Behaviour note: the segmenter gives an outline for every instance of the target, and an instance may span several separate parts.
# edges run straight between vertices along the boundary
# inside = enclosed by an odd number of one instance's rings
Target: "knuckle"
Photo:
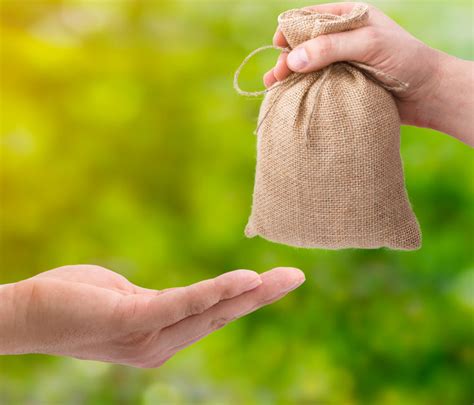
[[[191,297],[190,301],[187,307],[186,316],[190,316],[203,313],[206,309],[207,308],[206,303],[195,296],[194,296],[192,297]]]
[[[217,279],[215,278],[207,281],[209,290],[213,292],[214,293],[218,293],[216,294],[221,295],[223,291],[227,289],[229,287]]]
[[[376,28],[371,26],[364,28],[365,35],[367,40],[371,41],[379,39],[380,35],[379,30]]]
[[[364,29],[364,33],[367,52],[368,54],[372,55],[377,52],[381,49],[381,44],[383,40],[382,35],[379,30],[374,27],[368,27]]]
[[[212,297],[212,301],[215,303],[232,295],[232,292],[235,286],[227,282],[223,282],[217,279],[213,279],[211,280],[210,281],[210,288],[211,288],[213,292],[213,293],[209,295]]]
[[[194,285],[188,288],[185,295],[185,299],[187,303],[185,311],[185,316],[190,316],[203,313],[206,310],[212,305],[212,299],[213,293],[216,289],[215,280],[209,280],[209,288],[203,289],[196,288]]]
[[[335,44],[331,36],[332,35],[323,35],[316,38],[315,43],[319,57],[326,57],[330,55],[334,52]]]
[[[275,78],[279,81],[283,80],[285,77],[285,72],[280,68],[278,69],[274,69],[274,74]]]

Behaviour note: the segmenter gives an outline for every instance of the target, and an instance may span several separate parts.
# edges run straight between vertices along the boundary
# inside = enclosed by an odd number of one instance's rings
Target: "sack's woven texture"
[[[346,248],[374,248],[385,247],[402,250],[413,250],[420,247],[421,237],[418,223],[410,205],[405,187],[403,169],[400,154],[400,120],[393,95],[362,70],[360,64],[336,63],[318,72],[303,74],[294,74],[267,92],[261,106],[257,136],[257,162],[252,211],[246,230],[247,237],[259,235],[269,240],[298,247],[335,249]],[[307,40],[320,35],[359,28],[366,24],[369,7],[360,3],[348,14],[339,16],[298,9],[285,12],[279,16],[279,27],[292,49]]]

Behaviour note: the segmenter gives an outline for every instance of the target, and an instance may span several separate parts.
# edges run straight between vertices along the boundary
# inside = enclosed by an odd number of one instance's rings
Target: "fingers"
[[[335,62],[346,61],[368,62],[372,53],[374,50],[377,38],[372,27],[365,27],[356,30],[324,35],[318,37],[305,42],[290,52],[287,58],[287,65],[292,71],[305,73],[315,71],[325,67]]]
[[[264,84],[267,88],[271,86],[278,81],[284,80],[291,72],[286,63],[286,59],[288,54],[286,52],[282,52],[279,57],[277,61],[276,66],[269,71],[265,74],[263,80]],[[284,48],[288,47],[288,43],[281,31],[278,28],[274,35],[273,40],[273,44],[280,47]]]
[[[354,7],[356,3],[346,2],[341,3],[331,3],[313,6],[305,7],[303,9],[315,11],[322,14],[326,14],[341,15],[346,14],[351,12]],[[289,45],[283,34],[278,28],[274,35],[273,39],[273,43],[275,46],[286,47]]]
[[[288,76],[290,75],[291,71],[288,67],[287,65],[287,61],[288,53],[283,51],[280,55],[274,68],[274,76],[276,80],[280,81],[284,79]]]
[[[160,345],[167,354],[176,352],[214,331],[224,326],[231,321],[243,316],[275,301],[279,299],[303,283],[305,279],[304,275],[300,270],[292,268],[276,268],[261,275],[262,284],[253,290],[232,299],[221,302],[208,310],[199,315],[187,318],[178,323],[163,330],[160,335]]]
[[[129,326],[135,328],[160,329],[178,322],[187,317],[202,313],[221,301],[235,297],[255,288],[262,283],[259,275],[253,271],[245,270],[238,270],[223,274],[213,279],[202,281],[186,287],[178,288],[156,296],[152,296],[145,294],[132,297],[137,302],[134,315]]]
[[[272,69],[264,74],[263,81],[266,88],[267,86],[267,88],[271,86],[275,83],[277,82],[277,80],[274,74],[274,68],[272,68]]]
[[[277,61],[276,66],[266,73],[263,80],[264,84],[267,88],[271,86],[278,81],[282,81],[292,73],[292,72],[288,67],[286,62],[288,54],[287,52],[282,52],[279,57]]]
[[[273,40],[273,44],[276,46],[282,47],[286,47],[289,45],[287,41],[282,32],[278,29],[277,30],[274,35]]]
[[[282,52],[279,57],[277,61],[276,66],[266,73],[263,80],[264,84],[267,88],[271,86],[278,81],[282,81],[292,73],[288,67],[286,61],[288,54],[287,52]]]
[[[350,13],[354,7],[358,3],[350,2],[342,2],[340,3],[330,3],[312,6],[304,7],[303,9],[315,11],[322,14],[326,14],[341,15]]]
[[[366,63],[371,51],[374,47],[375,39],[373,28],[366,27],[361,29],[321,36],[302,44],[292,51],[285,59],[286,63],[281,63],[280,58],[276,66],[264,75],[264,83],[266,87],[269,87],[278,81],[284,80],[292,71],[304,73],[318,70],[327,66],[335,62],[352,60]],[[351,2],[331,3],[307,7],[303,8],[324,14],[343,15],[351,12],[356,3]],[[287,47],[288,43],[281,31],[278,28],[273,37],[273,44],[282,47]]]

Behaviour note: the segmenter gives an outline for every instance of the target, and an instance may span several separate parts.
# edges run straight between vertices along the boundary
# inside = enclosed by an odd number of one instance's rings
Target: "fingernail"
[[[305,67],[308,63],[308,56],[306,51],[304,47],[294,49],[292,52],[289,53],[287,60],[287,64],[290,69],[295,71],[299,71],[305,68]]]

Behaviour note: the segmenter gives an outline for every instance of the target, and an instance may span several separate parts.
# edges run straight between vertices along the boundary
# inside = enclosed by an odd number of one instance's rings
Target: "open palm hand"
[[[280,298],[303,282],[305,277],[299,270],[288,268],[277,268],[260,275],[250,270],[237,270],[189,286],[160,290],[152,290],[136,286],[120,275],[102,267],[90,265],[75,265],[62,267],[42,273],[30,279],[14,284],[14,297],[17,316],[14,335],[21,339],[8,339],[8,333],[0,342],[0,352],[55,354],[125,364],[140,367],[158,367],[178,351],[230,322]]]

